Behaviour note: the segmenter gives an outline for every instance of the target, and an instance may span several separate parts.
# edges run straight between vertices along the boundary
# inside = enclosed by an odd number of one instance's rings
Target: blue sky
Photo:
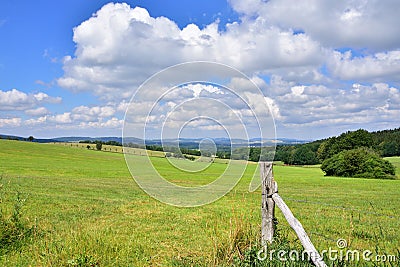
[[[51,95],[63,96],[63,103],[67,107],[52,107],[61,112],[63,108],[72,107],[77,104],[91,103],[86,99],[78,102],[75,96],[53,84],[54,80],[63,75],[61,59],[65,56],[74,54],[75,46],[73,39],[73,28],[89,18],[104,5],[111,1],[74,0],[66,1],[7,1],[0,2],[0,31],[4,41],[0,43],[1,54],[0,69],[0,87],[2,91],[17,88],[25,92],[46,90]],[[164,16],[171,18],[182,28],[190,23],[195,23],[201,26],[214,22],[218,17],[221,21],[221,26],[232,19],[237,19],[237,15],[230,7],[226,1],[201,1],[191,0],[182,2],[169,0],[165,1],[125,1],[133,7],[137,6],[144,7],[155,17]],[[90,95],[84,95],[80,98],[90,98]]]
[[[0,2],[0,33],[2,37],[0,44],[0,133],[26,136],[47,137],[78,135],[100,136],[121,135],[125,110],[136,88],[149,77],[164,68],[179,63],[195,60],[213,61],[235,67],[253,79],[261,89],[274,115],[278,137],[311,139],[327,137],[348,130],[363,128],[373,130],[400,127],[400,39],[399,18],[396,13],[399,2],[354,1],[346,3],[333,3],[329,1],[296,1],[296,6],[289,0],[276,1],[247,0],[187,1],[130,1],[115,3],[107,1],[72,0],[68,1],[4,1]]]

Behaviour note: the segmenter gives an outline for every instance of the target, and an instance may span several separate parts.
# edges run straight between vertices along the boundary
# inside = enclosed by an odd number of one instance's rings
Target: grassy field
[[[147,155],[151,157],[158,157],[163,158],[165,157],[165,153],[160,151],[144,150],[146,149],[137,148],[133,148],[125,147],[125,152],[130,154],[142,156]],[[62,142],[56,142],[58,143],[53,143],[51,144],[67,147],[83,149],[90,150],[96,150],[96,145],[94,144],[82,143],[72,142],[68,143]],[[107,152],[120,153],[124,153],[123,150],[124,148],[120,146],[104,145],[102,145],[102,151]],[[230,161],[227,159],[223,159],[215,158],[214,161],[218,163],[227,163]],[[212,159],[207,157],[203,159],[202,158],[201,160],[199,156],[187,155],[199,160],[209,161]]]
[[[399,179],[400,177],[400,157],[387,157],[389,158],[384,158],[387,160],[391,162],[396,168],[396,174]]]
[[[59,143],[54,143],[52,144],[67,147],[84,149],[89,150],[96,150],[96,144],[81,143],[73,142],[68,143],[62,142],[57,142]],[[128,152],[137,155],[142,155],[142,156],[147,154],[152,157],[165,157],[165,153],[160,151],[148,151],[144,149],[136,148],[125,148],[130,151]],[[120,146],[102,145],[102,151],[107,152],[119,153],[123,153],[123,148],[124,147]]]
[[[17,193],[27,199],[22,209],[22,217],[27,224],[36,226],[34,233],[18,248],[1,251],[0,266],[91,266],[144,266],[230,266],[233,255],[239,256],[243,254],[240,248],[257,243],[260,226],[260,190],[250,193],[247,189],[253,172],[257,165],[251,163],[240,183],[227,195],[218,201],[205,206],[194,208],[179,208],[163,204],[145,194],[137,185],[131,177],[122,154],[76,148],[66,145],[41,144],[0,140],[0,174],[2,181],[1,209],[4,214],[11,214]],[[395,254],[400,246],[400,180],[384,180],[325,177],[318,167],[299,167],[275,166],[274,171],[280,194],[306,229],[318,250],[336,248],[336,241],[340,238],[346,239],[350,249],[369,250],[382,253]],[[213,173],[224,171],[226,164],[214,163],[205,171],[197,175],[202,184]],[[278,228],[293,242],[297,242],[295,236],[289,228],[281,213],[277,210]],[[169,164],[166,159],[155,158],[154,165],[164,169]],[[184,177],[179,171],[169,170],[169,176]],[[391,159],[399,167],[400,157]]]

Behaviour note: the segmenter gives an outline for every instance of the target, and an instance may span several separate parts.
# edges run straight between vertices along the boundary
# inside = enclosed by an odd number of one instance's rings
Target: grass
[[[396,168],[396,174],[399,179],[400,177],[400,157],[386,157],[388,158],[384,158],[393,164]]]
[[[28,196],[21,211],[22,219],[30,226],[35,225],[39,234],[31,238],[17,249],[4,253],[0,257],[0,266],[214,266],[226,266],[235,262],[234,257],[245,259],[245,249],[257,244],[260,225],[260,191],[249,193],[247,188],[257,165],[250,164],[238,185],[227,195],[218,201],[205,206],[194,208],[179,208],[163,204],[145,194],[131,178],[122,154],[76,148],[66,145],[41,144],[13,141],[0,140],[0,174],[8,187],[7,196],[1,204],[4,212],[9,214],[12,210],[13,198],[18,191]],[[378,251],[382,253],[396,254],[400,243],[400,180],[380,180],[325,177],[319,168],[290,167],[276,165],[274,171],[280,194],[309,234],[317,249],[336,248],[336,239],[345,238],[351,249]],[[204,184],[227,166],[223,163],[214,163],[207,170],[189,177],[190,183]],[[166,176],[178,183],[184,183],[187,176],[175,175],[166,159],[154,158],[155,164],[161,168]],[[287,236],[287,240],[296,246],[298,242],[279,211],[277,211],[278,227]],[[399,157],[391,161],[400,162]]]

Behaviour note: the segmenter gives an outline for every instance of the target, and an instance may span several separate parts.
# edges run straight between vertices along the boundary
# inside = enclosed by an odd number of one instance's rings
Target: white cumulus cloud
[[[241,19],[221,26],[219,20],[204,26],[189,24],[181,28],[172,20],[165,17],[152,17],[145,8],[132,7],[125,3],[110,3],[105,5],[90,18],[74,28],[73,40],[76,45],[75,54],[64,56],[63,63],[64,75],[57,80],[58,85],[73,92],[89,92],[102,101],[93,106],[78,106],[61,114],[51,114],[41,107],[43,103],[59,103],[62,99],[51,97],[44,93],[28,94],[14,89],[7,92],[0,91],[0,110],[24,110],[26,115],[38,117],[25,121],[29,124],[48,125],[58,124],[78,129],[95,129],[121,127],[123,114],[127,107],[129,99],[141,83],[158,71],[175,64],[193,60],[214,61],[232,66],[247,74],[261,89],[265,96],[246,94],[255,110],[262,110],[267,102],[280,128],[284,127],[290,135],[300,128],[311,129],[324,126],[336,128],[354,123],[364,127],[370,125],[392,125],[397,127],[400,109],[400,30],[399,1],[354,0],[350,1],[308,0],[228,0]],[[176,111],[169,117],[171,125],[182,125],[186,119],[205,114],[218,113],[211,103],[202,103],[201,107],[194,105],[179,106],[179,101],[210,96],[222,103],[227,103],[232,110],[219,118],[228,124],[236,117],[245,120],[251,115],[243,102],[229,94],[218,94],[219,89],[210,85],[189,84],[164,96],[156,112],[147,116],[159,87],[155,86],[142,95],[143,100],[129,106],[136,111],[136,117],[131,119],[139,123],[147,122],[156,123],[168,116],[168,110]],[[241,92],[254,85],[243,79],[233,78],[227,86]],[[314,131],[304,130],[303,135],[313,134]],[[216,127],[205,123],[204,127]],[[181,73],[186,77],[189,73]]]
[[[370,1],[363,0],[341,1],[319,0],[272,0],[268,1],[258,0],[229,0],[234,9],[241,13],[244,19],[256,16],[261,17],[267,21],[270,25],[277,25],[283,29],[293,29],[297,31],[304,32],[312,38],[317,41],[328,47],[337,47],[370,48],[374,50],[394,49],[399,47],[400,28],[396,25],[400,25],[400,18],[397,13],[400,8],[400,2],[395,0],[381,1],[374,0]]]
[[[51,97],[46,94],[41,92],[36,94],[28,94],[24,92],[20,91],[16,89],[13,89],[9,91],[4,91],[0,90],[0,110],[23,110],[30,109],[42,103],[60,103],[62,99],[59,97]]]
[[[74,37],[77,47],[74,57],[66,56],[64,62],[64,76],[57,81],[59,85],[74,91],[90,91],[99,97],[111,100],[121,100],[131,96],[137,86],[154,73],[166,67],[183,62],[197,60],[217,61],[234,66],[247,73],[258,72],[268,72],[282,67],[320,66],[325,52],[319,44],[305,35],[294,35],[292,30],[282,31],[275,27],[270,27],[261,19],[249,22],[236,22],[226,25],[226,31],[218,31],[218,22],[213,23],[201,29],[192,23],[181,29],[170,19],[164,17],[152,18],[146,10],[138,7],[132,8],[126,4],[116,4],[110,3],[101,8],[93,17],[77,26],[74,30]]]
[[[25,112],[27,115],[34,116],[43,116],[49,114],[50,112],[47,108],[43,107],[38,107],[40,108],[26,110]]]
[[[16,118],[0,118],[0,128],[9,128],[21,126],[21,118],[14,117]]]
[[[329,63],[329,66],[332,71],[333,75],[341,79],[350,80],[378,81],[393,80],[399,83],[400,79],[400,50],[393,50],[395,51],[382,52],[361,57],[352,57],[351,51],[344,53],[334,52],[332,59]]]

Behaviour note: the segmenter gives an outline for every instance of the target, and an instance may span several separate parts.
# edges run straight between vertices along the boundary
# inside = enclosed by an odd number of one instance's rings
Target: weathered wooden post
[[[294,216],[290,209],[279,195],[278,193],[272,194],[272,198],[281,211],[291,227],[295,232],[299,239],[306,252],[310,258],[313,262],[315,266],[320,267],[327,267],[319,253],[314,246],[302,225]]]
[[[276,204],[281,211],[291,227],[295,232],[309,257],[317,267],[327,267],[322,258],[312,243],[302,225],[294,216],[289,208],[278,193],[278,186],[273,177],[272,162],[260,162],[260,174],[262,181],[261,185],[262,187],[262,207],[261,242],[263,246],[268,244],[266,242],[272,243],[275,228],[274,221],[274,209]]]
[[[261,232],[261,243],[263,247],[267,242],[272,243],[275,229],[274,220],[274,216],[275,204],[272,198],[272,194],[275,192],[274,188],[275,184],[273,178],[272,166],[272,162],[260,162],[260,174],[261,178],[262,198],[261,213],[262,217]]]

